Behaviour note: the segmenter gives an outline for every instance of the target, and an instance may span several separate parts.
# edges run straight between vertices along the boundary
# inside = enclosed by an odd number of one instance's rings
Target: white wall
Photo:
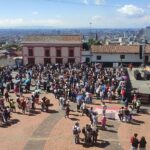
[[[121,54],[98,54],[93,54],[92,59],[93,62],[97,61],[98,62],[120,62],[121,61],[120,56]],[[143,62],[143,60],[139,58],[139,54],[122,54],[123,55],[125,55],[125,59],[122,59],[122,62]],[[101,56],[101,60],[97,60],[97,56]]]
[[[86,59],[87,57],[90,58],[91,61],[92,55],[91,57],[91,52],[89,51],[82,51],[81,56],[81,62],[86,62]]]

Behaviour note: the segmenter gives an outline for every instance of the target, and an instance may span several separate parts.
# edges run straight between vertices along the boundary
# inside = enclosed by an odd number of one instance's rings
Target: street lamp
[[[92,22],[88,23],[90,24],[90,37],[91,39],[91,34]]]

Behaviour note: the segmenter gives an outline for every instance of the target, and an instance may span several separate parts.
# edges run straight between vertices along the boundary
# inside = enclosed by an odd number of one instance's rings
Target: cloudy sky
[[[90,22],[92,28],[139,28],[144,27],[150,25],[150,0],[1,0],[0,7],[0,27],[6,27],[29,26],[43,26],[58,27],[67,28],[90,27]]]

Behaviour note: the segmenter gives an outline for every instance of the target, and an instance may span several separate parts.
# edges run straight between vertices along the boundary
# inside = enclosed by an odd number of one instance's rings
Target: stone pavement
[[[29,139],[24,148],[24,150],[46,150],[53,149],[54,147],[59,150],[62,149],[69,150],[70,148],[74,150],[77,149],[86,149],[86,148],[82,142],[82,145],[77,145],[73,143],[73,141],[72,128],[75,121],[79,121],[81,127],[85,126],[85,124],[89,123],[89,119],[85,116],[80,116],[82,115],[77,112],[76,111],[76,104],[72,103],[71,104],[71,108],[73,111],[71,112],[70,119],[64,118],[64,112],[61,110],[59,110],[59,114],[57,111],[51,115],[46,118],[38,127],[33,133],[31,137]],[[121,148],[118,137],[117,132],[119,125],[117,121],[112,120],[108,120],[107,126],[107,130],[100,130],[98,138],[99,140],[96,146],[97,147],[90,147],[93,149],[101,149],[105,148],[107,150],[121,150]],[[81,137],[83,138],[83,134]],[[93,107],[95,107],[94,104]]]
[[[50,99],[52,104],[54,105],[50,107],[50,110],[52,110],[48,113],[42,112],[38,109],[40,109],[40,106],[36,105],[37,108],[35,112],[31,115],[25,114],[27,115],[22,115],[21,110],[20,111],[17,107],[17,113],[13,113],[12,116],[11,120],[12,123],[8,126],[4,127],[0,127],[0,143],[1,147],[0,149],[7,150],[22,150],[28,141],[32,140],[32,136],[36,129],[40,127],[38,126],[48,117],[49,117],[55,113],[56,113],[59,107],[58,105],[58,101],[54,98],[54,95],[50,94],[46,94],[46,96]],[[15,94],[11,94],[11,98],[17,99],[16,98],[14,95]],[[43,97],[44,93],[43,92],[40,96],[40,98]],[[39,140],[37,137],[35,140]],[[26,93],[25,96],[27,96]]]
[[[58,111],[54,112],[55,113],[51,115],[46,118],[38,127],[34,132],[30,139],[26,145],[24,149],[25,150],[43,150],[43,148],[47,139],[48,139],[49,135],[49,134],[53,128],[61,118],[63,113],[62,111],[56,112]]]
[[[137,70],[141,70],[138,68],[133,68],[131,72],[128,68],[128,72],[133,89],[134,88],[140,89],[139,90],[139,92],[142,93],[146,94],[150,94],[150,80],[136,80],[134,76],[134,71]]]
[[[90,122],[88,118],[85,116],[81,116],[81,114],[77,112],[75,112],[76,104],[74,104],[72,103],[71,105],[73,109],[73,112],[71,112],[70,118],[64,118],[64,117],[53,127],[53,131],[50,132],[50,136],[48,140],[47,138],[47,142],[44,148],[44,150],[49,150],[54,148],[57,150],[63,149],[64,150],[70,150],[70,149],[74,150],[78,149],[84,150],[82,149],[87,149],[87,148],[82,141],[81,144],[78,145],[74,144],[73,140],[72,129],[73,126],[75,121],[78,121],[80,124],[81,129],[83,127]],[[100,129],[98,137],[98,141],[96,145],[92,147],[89,148],[94,150],[98,149],[115,150],[121,150],[121,148],[118,137],[118,131],[117,131],[119,126],[118,122],[113,120],[108,120],[107,126],[107,130],[102,130]],[[97,105],[91,105],[94,107]],[[83,138],[83,135],[81,135],[81,138]]]
[[[85,126],[85,125],[91,121],[85,116],[81,116],[81,114],[76,111],[76,104],[71,102],[71,108],[73,111],[71,112],[70,119],[64,117],[64,112],[59,109],[58,101],[55,99],[53,94],[48,94],[42,93],[41,97],[45,95],[50,98],[53,105],[50,109],[51,111],[48,113],[39,113],[34,116],[23,115],[17,114],[13,114],[13,119],[18,119],[19,122],[7,128],[0,128],[0,139],[1,149],[6,150],[53,150],[51,149],[60,150],[84,150],[89,148],[92,150],[104,150],[102,149],[111,150],[126,150],[130,149],[130,138],[136,131],[139,135],[139,137],[144,136],[146,137],[148,143],[147,148],[150,149],[149,142],[150,137],[149,132],[146,132],[150,125],[149,118],[149,113],[142,113],[137,116],[134,116],[135,122],[134,124],[123,123],[116,120],[107,120],[107,130],[99,129],[98,142],[94,147],[88,147],[84,145],[83,141],[81,141],[81,144],[74,144],[72,132],[72,128],[76,120],[80,123],[81,128]],[[95,108],[101,103],[97,100],[95,100],[93,105],[89,105]],[[106,105],[119,105],[114,103],[110,104]],[[101,116],[99,116],[99,121],[101,120]],[[81,139],[83,138],[83,134],[81,134]],[[37,112],[39,109],[37,107]]]

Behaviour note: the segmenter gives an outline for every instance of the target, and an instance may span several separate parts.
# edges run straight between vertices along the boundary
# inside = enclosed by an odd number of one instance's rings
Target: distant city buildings
[[[133,63],[139,65],[143,63],[150,64],[150,49],[148,43],[150,43],[150,27],[140,30],[138,29],[79,29],[59,29],[25,30],[20,30],[22,29],[16,30],[0,30],[0,46],[1,50],[5,50],[5,49],[9,51],[9,45],[15,44],[22,47],[22,51],[23,59],[24,64],[35,64],[42,63],[40,64],[55,63],[62,63],[64,64],[70,62],[70,63],[91,62],[97,62],[104,63],[108,66],[112,66],[119,65],[122,63],[126,64]],[[82,48],[87,44],[86,48]],[[92,45],[91,47],[88,45]]]
[[[145,32],[145,40],[148,42],[146,43],[150,43],[150,26],[148,27],[146,27]]]

